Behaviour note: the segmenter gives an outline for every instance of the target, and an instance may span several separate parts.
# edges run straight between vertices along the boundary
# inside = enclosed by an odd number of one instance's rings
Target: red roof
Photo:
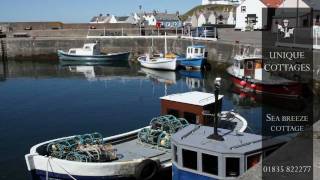
[[[261,0],[261,2],[262,2],[268,7],[276,8],[280,5],[281,5],[284,0]]]

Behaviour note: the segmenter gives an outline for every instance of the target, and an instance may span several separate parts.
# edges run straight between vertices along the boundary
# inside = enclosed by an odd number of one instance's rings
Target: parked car
[[[26,30],[32,30],[32,26],[27,26],[23,29]]]
[[[203,26],[195,28],[196,29],[193,29],[191,33],[193,37],[203,37],[214,38],[218,38],[218,34],[217,29],[214,25],[203,25]]]

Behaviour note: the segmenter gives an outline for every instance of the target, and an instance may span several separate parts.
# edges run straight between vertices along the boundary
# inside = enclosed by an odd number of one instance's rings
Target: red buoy
[[[251,88],[254,89],[256,89],[256,84],[251,84]]]
[[[246,81],[242,80],[240,83],[241,86],[245,86],[247,84]]]

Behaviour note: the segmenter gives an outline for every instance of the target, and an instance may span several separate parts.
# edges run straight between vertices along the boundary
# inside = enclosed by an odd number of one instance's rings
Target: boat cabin
[[[177,117],[184,118],[190,123],[195,124],[201,124],[206,125],[210,123],[203,115],[203,111],[213,112],[215,105],[219,106],[219,113],[221,110],[223,95],[219,95],[218,102],[215,102],[215,95],[210,93],[194,91],[193,92],[179,93],[166,96],[160,98],[161,102],[161,115],[165,115],[169,114]]]
[[[234,75],[240,77],[244,77],[250,79],[262,80],[263,66],[262,56],[254,56],[250,57],[236,56],[234,62],[233,69]]]
[[[237,132],[224,129],[219,129],[219,134],[222,134],[224,140],[220,141],[209,139],[208,136],[212,135],[214,131],[213,127],[190,124],[190,125],[176,133],[172,137],[172,150],[173,164],[172,168],[173,174],[173,180],[194,179],[235,179],[260,161],[264,157],[270,154],[286,142],[284,139],[273,139],[262,146],[263,139],[261,135],[246,133],[242,133],[240,136]]]
[[[69,50],[68,54],[71,55],[86,55],[90,56],[95,55],[99,55],[101,54],[100,49],[100,43],[87,43],[81,48],[73,48]]]
[[[200,45],[197,45],[193,46],[189,46],[187,47],[186,56],[187,59],[200,58],[207,58],[207,54],[205,46]]]

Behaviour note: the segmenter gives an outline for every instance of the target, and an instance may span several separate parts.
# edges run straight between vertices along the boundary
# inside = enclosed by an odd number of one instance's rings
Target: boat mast
[[[166,31],[165,34],[165,53],[164,53],[166,56],[167,52],[167,40]]]

